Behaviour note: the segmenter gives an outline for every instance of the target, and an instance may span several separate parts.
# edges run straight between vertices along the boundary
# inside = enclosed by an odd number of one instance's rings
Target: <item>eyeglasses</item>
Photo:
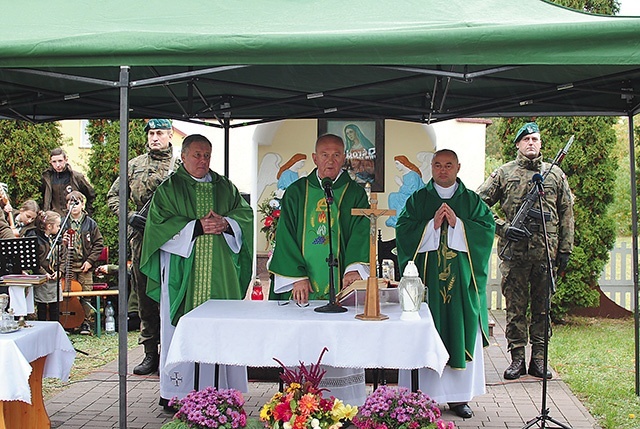
[[[296,302],[292,300],[281,300],[277,301],[277,303],[278,306],[285,306],[289,304],[291,302],[295,302],[297,306],[301,308],[305,308],[309,306],[309,302],[301,304]]]

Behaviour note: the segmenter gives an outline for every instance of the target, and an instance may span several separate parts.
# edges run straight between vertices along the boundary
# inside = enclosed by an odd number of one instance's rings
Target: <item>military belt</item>
[[[527,224],[527,229],[532,233],[543,232],[543,226],[540,224],[529,224],[528,226]],[[555,233],[558,231],[557,230],[556,226],[551,225],[547,225],[546,230],[550,233]]]

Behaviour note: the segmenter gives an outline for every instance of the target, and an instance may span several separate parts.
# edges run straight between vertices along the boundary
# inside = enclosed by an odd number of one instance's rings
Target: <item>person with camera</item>
[[[139,375],[146,375],[156,372],[159,364],[160,320],[158,303],[148,297],[146,293],[147,278],[139,270],[145,219],[146,215],[145,205],[149,202],[156,188],[177,167],[171,142],[173,134],[172,122],[168,119],[150,119],[144,129],[147,135],[147,152],[132,159],[128,163],[128,178],[129,198],[136,210],[128,213],[128,222],[130,226],[129,241],[131,249],[131,276],[133,288],[130,298],[130,303],[137,298],[140,327],[139,344],[143,344],[145,355],[143,361],[133,369],[133,373]],[[111,210],[118,216],[120,206],[119,189],[119,177],[112,185],[107,195],[107,202]]]

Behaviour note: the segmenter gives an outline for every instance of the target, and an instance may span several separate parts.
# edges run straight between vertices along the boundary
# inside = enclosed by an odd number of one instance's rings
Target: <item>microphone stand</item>
[[[58,247],[55,264],[54,264],[57,275],[56,280],[56,298],[58,303],[60,303],[60,288],[60,253],[61,237],[64,231],[63,227],[67,224],[71,214],[71,209],[79,203],[75,200],[73,200],[63,222],[61,222],[61,227],[58,232],[53,242],[54,246],[51,247],[48,255],[47,256],[47,260],[50,260],[53,255],[54,248]],[[60,321],[60,311],[56,316],[56,321]]]
[[[544,189],[542,185],[543,178],[540,176],[537,180],[534,174],[534,181],[537,189],[540,212],[542,214],[541,219],[547,259],[547,277],[548,287],[545,294],[545,320],[543,372],[542,389],[542,401],[540,414],[535,418],[527,422],[523,429],[528,429],[539,423],[539,428],[573,429],[570,426],[563,424],[549,416],[549,410],[546,403],[547,393],[547,384],[548,380],[547,376],[548,366],[548,350],[550,323],[550,297],[556,290],[555,279],[553,273],[546,224],[544,217],[543,204]],[[554,427],[546,425],[547,420],[557,425]]]
[[[334,267],[338,267],[338,262],[333,253],[332,230],[332,222],[330,208],[333,199],[326,198],[328,234],[329,242],[329,254],[326,260],[328,265],[329,273],[329,302],[325,305],[314,309],[314,311],[324,313],[340,313],[348,311],[347,309],[336,302],[336,293],[335,288]]]

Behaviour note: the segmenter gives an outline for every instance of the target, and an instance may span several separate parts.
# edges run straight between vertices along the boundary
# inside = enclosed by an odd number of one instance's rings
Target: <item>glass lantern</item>
[[[416,320],[420,319],[419,310],[424,298],[425,288],[419,276],[417,268],[413,261],[409,261],[404,271],[398,287],[399,289],[399,299],[402,311],[401,320]]]

